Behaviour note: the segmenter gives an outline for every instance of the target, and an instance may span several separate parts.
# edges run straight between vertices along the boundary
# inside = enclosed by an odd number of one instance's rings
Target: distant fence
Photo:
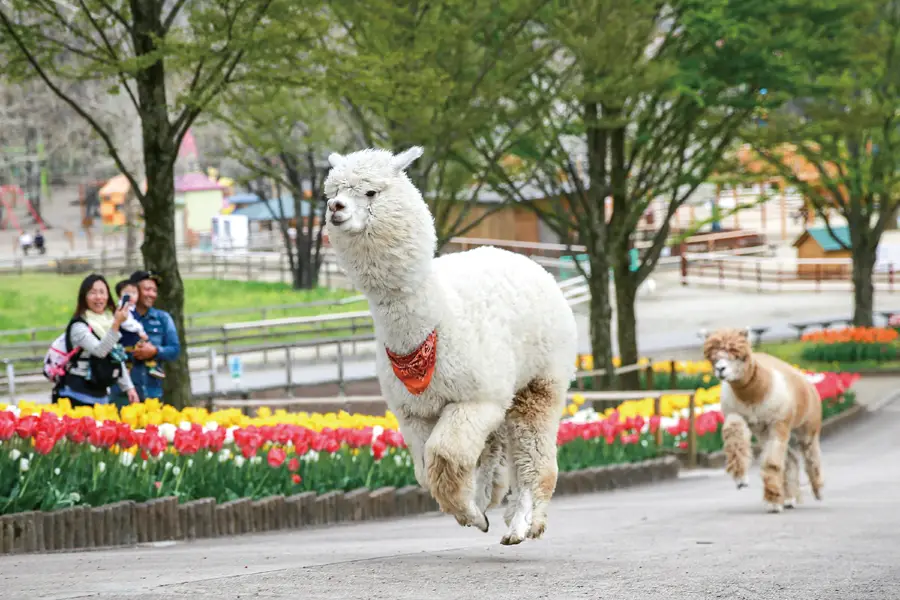
[[[851,259],[819,259],[769,258],[689,254],[681,262],[681,282],[685,286],[710,287],[757,291],[797,291],[812,292],[853,290]],[[897,265],[887,263],[879,266],[872,275],[872,282],[877,290],[893,292],[897,287]]]

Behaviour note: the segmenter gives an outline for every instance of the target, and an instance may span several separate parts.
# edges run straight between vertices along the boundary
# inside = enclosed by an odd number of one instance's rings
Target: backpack
[[[58,336],[51,344],[44,356],[44,365],[42,371],[45,378],[57,385],[61,383],[64,376],[67,373],[73,357],[81,351],[80,347],[70,350],[68,347],[68,336],[72,322],[70,322],[65,331]]]
[[[76,363],[80,356],[82,347],[72,347],[70,339],[71,328],[76,322],[87,323],[81,317],[71,319],[67,326],[65,332],[55,339],[45,355],[43,372],[44,376],[54,383],[56,387],[60,387],[72,364]],[[110,355],[103,357],[97,357],[92,355],[88,357],[89,373],[87,380],[93,384],[104,388],[114,385],[122,374],[122,365]]]

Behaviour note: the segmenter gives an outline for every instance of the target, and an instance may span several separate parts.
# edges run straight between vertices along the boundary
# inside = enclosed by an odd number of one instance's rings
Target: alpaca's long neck
[[[762,365],[751,354],[747,364],[744,375],[739,381],[731,382],[730,385],[737,399],[746,404],[751,405],[763,402],[768,395],[772,385],[773,376],[771,371]]]
[[[400,354],[410,353],[420,346],[431,331],[439,325],[445,313],[445,301],[434,276],[430,275],[413,291],[367,294],[377,333],[386,346],[393,352]]]

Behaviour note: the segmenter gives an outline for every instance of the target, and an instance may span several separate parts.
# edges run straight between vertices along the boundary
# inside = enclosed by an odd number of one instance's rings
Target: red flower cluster
[[[557,445],[563,445],[579,438],[586,440],[603,438],[606,443],[612,445],[617,439],[626,445],[640,442],[640,435],[645,425],[649,424],[650,433],[655,433],[660,426],[660,418],[656,415],[647,420],[640,416],[627,418],[624,422],[620,420],[618,412],[613,412],[607,419],[586,423],[562,422],[557,433]]]
[[[708,433],[716,433],[720,424],[724,423],[724,416],[722,412],[717,410],[713,410],[695,415],[694,428],[697,436],[702,436]],[[689,429],[689,419],[682,417],[676,424],[667,428],[667,432],[674,437],[688,433]]]

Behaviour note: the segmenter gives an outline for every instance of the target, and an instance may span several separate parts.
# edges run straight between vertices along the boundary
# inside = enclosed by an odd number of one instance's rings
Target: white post
[[[6,367],[7,376],[8,380],[8,386],[10,401],[11,406],[16,404],[15,393],[15,373],[14,364],[11,362],[7,362]]]

